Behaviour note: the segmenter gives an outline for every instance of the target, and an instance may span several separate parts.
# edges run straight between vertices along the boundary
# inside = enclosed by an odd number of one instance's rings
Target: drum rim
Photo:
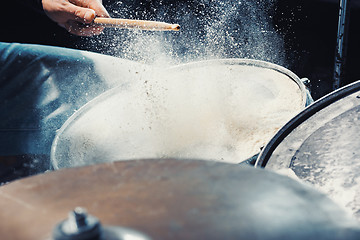
[[[307,107],[305,109],[295,116],[280,129],[261,151],[255,163],[255,167],[265,168],[272,154],[287,136],[299,126],[307,120],[316,113],[325,108],[333,103],[346,97],[360,90],[360,80],[355,82],[338,89],[322,97]]]
[[[235,58],[226,58],[222,59],[214,59],[192,62],[181,64],[166,68],[169,70],[174,70],[186,68],[186,69],[204,66],[206,65],[220,63],[227,65],[243,65],[259,67],[265,68],[269,69],[274,70],[286,76],[296,83],[300,90],[301,94],[301,106],[306,106],[306,100],[307,98],[305,86],[298,76],[290,70],[277,64],[255,59]],[[60,128],[56,132],[56,134],[52,142],[50,154],[50,168],[56,170],[60,169],[58,166],[56,159],[56,150],[58,143],[60,137],[65,130],[79,117],[80,117],[94,105],[106,100],[110,96],[119,91],[119,89],[124,87],[125,83],[115,87],[99,95],[88,102],[82,106],[67,119]]]
[[[290,70],[277,64],[261,60],[254,59],[238,58],[225,58],[221,59],[212,59],[186,63],[175,66],[170,67],[169,69],[179,69],[193,67],[200,67],[205,65],[212,64],[221,63],[229,65],[243,65],[259,67],[270,69],[281,73],[288,77],[296,83],[300,89],[302,94],[302,105],[305,106],[306,104],[306,88],[304,84],[298,76]]]

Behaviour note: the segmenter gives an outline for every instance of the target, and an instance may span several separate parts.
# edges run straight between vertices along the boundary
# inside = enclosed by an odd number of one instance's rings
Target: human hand
[[[108,13],[102,4],[102,0],[42,0],[43,8],[47,16],[69,32],[76,35],[83,36],[87,36],[98,35],[103,31],[104,27],[94,26],[90,25],[96,16],[101,17],[109,17]]]

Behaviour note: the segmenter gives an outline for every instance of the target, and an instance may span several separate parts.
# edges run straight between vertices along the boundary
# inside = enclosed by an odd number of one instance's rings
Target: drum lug
[[[301,78],[300,81],[304,84],[306,93],[306,106],[308,106],[314,102],[314,101],[311,95],[311,81],[307,78]]]
[[[310,80],[307,78],[302,78],[300,79],[301,81],[305,86],[305,87],[309,89],[311,84]]]

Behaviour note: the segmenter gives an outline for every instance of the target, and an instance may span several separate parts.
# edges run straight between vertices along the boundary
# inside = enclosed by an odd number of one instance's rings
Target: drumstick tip
[[[171,30],[178,31],[180,30],[180,25],[176,24],[172,24],[171,29]]]

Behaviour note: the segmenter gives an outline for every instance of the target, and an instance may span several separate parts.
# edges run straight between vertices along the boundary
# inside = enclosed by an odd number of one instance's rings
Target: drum
[[[274,137],[267,145],[260,154],[256,162],[256,166],[271,169],[295,173],[296,177],[315,186],[318,189],[329,195],[333,200],[353,213],[357,219],[360,219],[360,178],[359,174],[360,170],[360,143],[359,139],[360,129],[360,81],[344,87],[320,99],[305,109],[285,125]]]
[[[99,97],[91,101],[70,117],[58,132],[53,142],[51,154],[52,165],[55,169],[79,166],[124,159],[173,157],[180,158],[196,158],[235,163],[241,162],[260,152],[260,148],[266,144],[279,128],[305,107],[307,99],[305,87],[298,77],[290,71],[277,65],[262,61],[241,59],[224,59],[190,63],[166,69],[154,69],[142,73],[138,81],[112,89]]]
[[[130,229],[134,237],[119,238],[115,236],[103,240],[155,239],[153,240],[180,239],[196,240],[241,239],[274,240],[283,239],[325,239],[329,240],[342,239],[359,239],[360,229],[355,220],[326,196],[294,180],[263,169],[257,169],[252,167],[211,161],[166,159],[143,159],[99,164],[77,168],[63,169],[22,179],[0,187],[0,235],[2,239],[23,240],[49,240],[55,234],[59,240],[59,231],[74,232],[79,227],[85,226],[84,233],[88,230],[94,230],[96,226],[94,218],[88,219],[77,207],[87,210],[88,214],[98,219],[106,232],[117,233],[111,229]],[[75,215],[76,222],[87,219],[80,224],[69,226],[63,224],[69,212],[74,213],[69,216],[69,220]],[[64,239],[99,239],[74,237]]]

